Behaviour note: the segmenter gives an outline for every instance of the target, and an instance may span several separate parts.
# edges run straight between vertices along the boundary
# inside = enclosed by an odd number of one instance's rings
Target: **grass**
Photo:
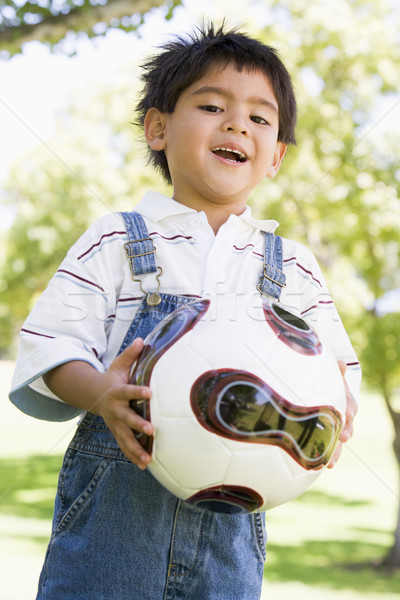
[[[62,460],[62,456],[46,456],[39,455],[20,458],[0,460],[0,503],[2,515],[11,515],[31,519],[40,519],[47,520],[51,519],[54,503],[55,487]]]
[[[390,529],[371,526],[370,515],[375,515],[377,507],[373,501],[351,500],[321,492],[310,492],[290,507],[275,523],[276,533],[270,543],[266,571],[267,580],[273,582],[300,582],[304,585],[333,590],[350,590],[364,594],[373,594],[375,599],[388,593],[393,594],[400,594],[400,574],[391,575],[376,566],[386,553],[391,541]]]
[[[392,429],[382,401],[366,393],[363,399],[354,437],[345,447],[339,463],[333,470],[324,472],[311,489],[300,498],[267,513],[268,544],[263,599],[267,600],[340,600],[393,600],[400,595],[400,573],[387,573],[375,567],[390,548],[399,498],[397,472],[391,449]],[[50,530],[55,490],[63,452],[74,430],[74,423],[45,423],[30,419],[12,407],[6,398],[12,367],[11,363],[0,363],[0,378],[3,388],[0,392],[0,572],[0,597],[4,600],[33,600]]]
[[[392,427],[381,399],[364,393],[356,423],[356,431],[350,443],[344,446],[341,459],[335,468],[324,472],[313,487],[295,501],[274,509],[267,515],[269,538],[267,548],[268,554],[265,573],[267,584],[272,584],[272,600],[284,600],[293,596],[298,600],[312,600],[317,597],[329,600],[336,598],[342,600],[386,600],[398,598],[400,593],[400,572],[390,573],[376,567],[391,547],[399,499],[397,469],[391,447]]]

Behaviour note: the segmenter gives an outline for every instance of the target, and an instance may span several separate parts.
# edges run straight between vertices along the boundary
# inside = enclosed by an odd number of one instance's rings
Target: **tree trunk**
[[[394,539],[393,544],[388,553],[384,558],[381,564],[382,567],[392,570],[400,569],[400,501],[398,502],[397,519],[397,524],[394,533]]]
[[[400,484],[399,486],[397,517],[397,522],[394,534],[394,539],[393,544],[388,553],[381,563],[381,566],[393,570],[400,569]],[[395,433],[393,445],[394,452],[398,466],[398,472],[400,476],[400,413],[394,411],[391,405],[389,397],[385,393],[385,400],[389,409],[389,413],[393,421]]]

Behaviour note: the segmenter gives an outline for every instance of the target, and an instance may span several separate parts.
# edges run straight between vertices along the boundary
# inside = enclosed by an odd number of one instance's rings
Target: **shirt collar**
[[[237,217],[247,224],[256,229],[269,233],[273,233],[280,224],[275,220],[261,220],[254,218],[251,214],[251,210],[250,206],[246,205],[246,207],[242,214]]]
[[[137,211],[144,216],[156,222],[168,217],[181,214],[187,214],[196,213],[197,211],[180,203],[173,199],[157,192],[152,191],[148,191],[140,202],[136,206]],[[256,229],[269,233],[274,233],[279,224],[276,220],[261,220],[253,218],[251,214],[251,208],[247,205],[243,213],[236,218]]]
[[[154,191],[148,191],[135,208],[142,215],[156,222],[168,217],[180,214],[196,213],[197,211],[182,204],[169,197]]]

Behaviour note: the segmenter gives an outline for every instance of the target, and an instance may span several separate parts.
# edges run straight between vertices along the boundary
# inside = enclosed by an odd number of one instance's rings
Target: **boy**
[[[135,433],[153,434],[153,426],[130,408],[130,401],[150,398],[149,388],[128,385],[128,371],[143,347],[143,339],[165,315],[191,299],[215,293],[258,294],[265,235],[275,230],[277,222],[254,220],[246,203],[250,193],[265,176],[275,177],[289,144],[295,142],[296,103],[289,75],[274,50],[237,32],[210,29],[191,38],[175,40],[145,65],[144,86],[138,109],[152,163],[173,186],[173,199],[149,192],[135,209],[143,218],[132,225],[127,217],[116,214],[102,218],[73,246],[23,327],[20,353],[10,399],[27,413],[40,418],[61,420],[84,415],[65,457],[60,474],[51,539],[39,584],[38,600],[147,600],[175,599],[196,600],[252,600],[260,597],[265,553],[264,520],[260,514],[228,515],[203,511],[177,500],[156,482],[145,469],[151,459],[136,439]],[[360,374],[356,358],[331,301],[317,263],[309,251],[295,242],[283,239],[283,269],[287,278],[280,301],[310,321],[338,358],[349,366],[345,375],[352,394],[356,396]],[[347,422],[342,441],[350,438],[356,406],[349,392]],[[126,237],[136,240],[126,256]],[[155,268],[146,262],[155,259]]]

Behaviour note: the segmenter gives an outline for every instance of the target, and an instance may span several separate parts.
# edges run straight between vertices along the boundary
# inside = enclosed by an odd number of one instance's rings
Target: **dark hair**
[[[136,107],[138,115],[137,125],[143,127],[145,116],[148,110],[153,107],[165,113],[172,113],[181,94],[194,83],[203,77],[211,67],[219,64],[224,67],[231,63],[240,71],[244,68],[251,70],[258,70],[265,74],[270,82],[279,107],[279,125],[278,140],[286,144],[296,144],[294,131],[297,117],[296,101],[290,76],[285,66],[279,58],[275,49],[236,30],[224,32],[224,25],[217,30],[211,25],[206,29],[199,28],[187,37],[178,37],[164,46],[161,53],[152,57],[142,65],[144,87]],[[154,151],[148,148],[148,162],[157,168],[170,184],[171,178],[166,157],[164,151]]]

